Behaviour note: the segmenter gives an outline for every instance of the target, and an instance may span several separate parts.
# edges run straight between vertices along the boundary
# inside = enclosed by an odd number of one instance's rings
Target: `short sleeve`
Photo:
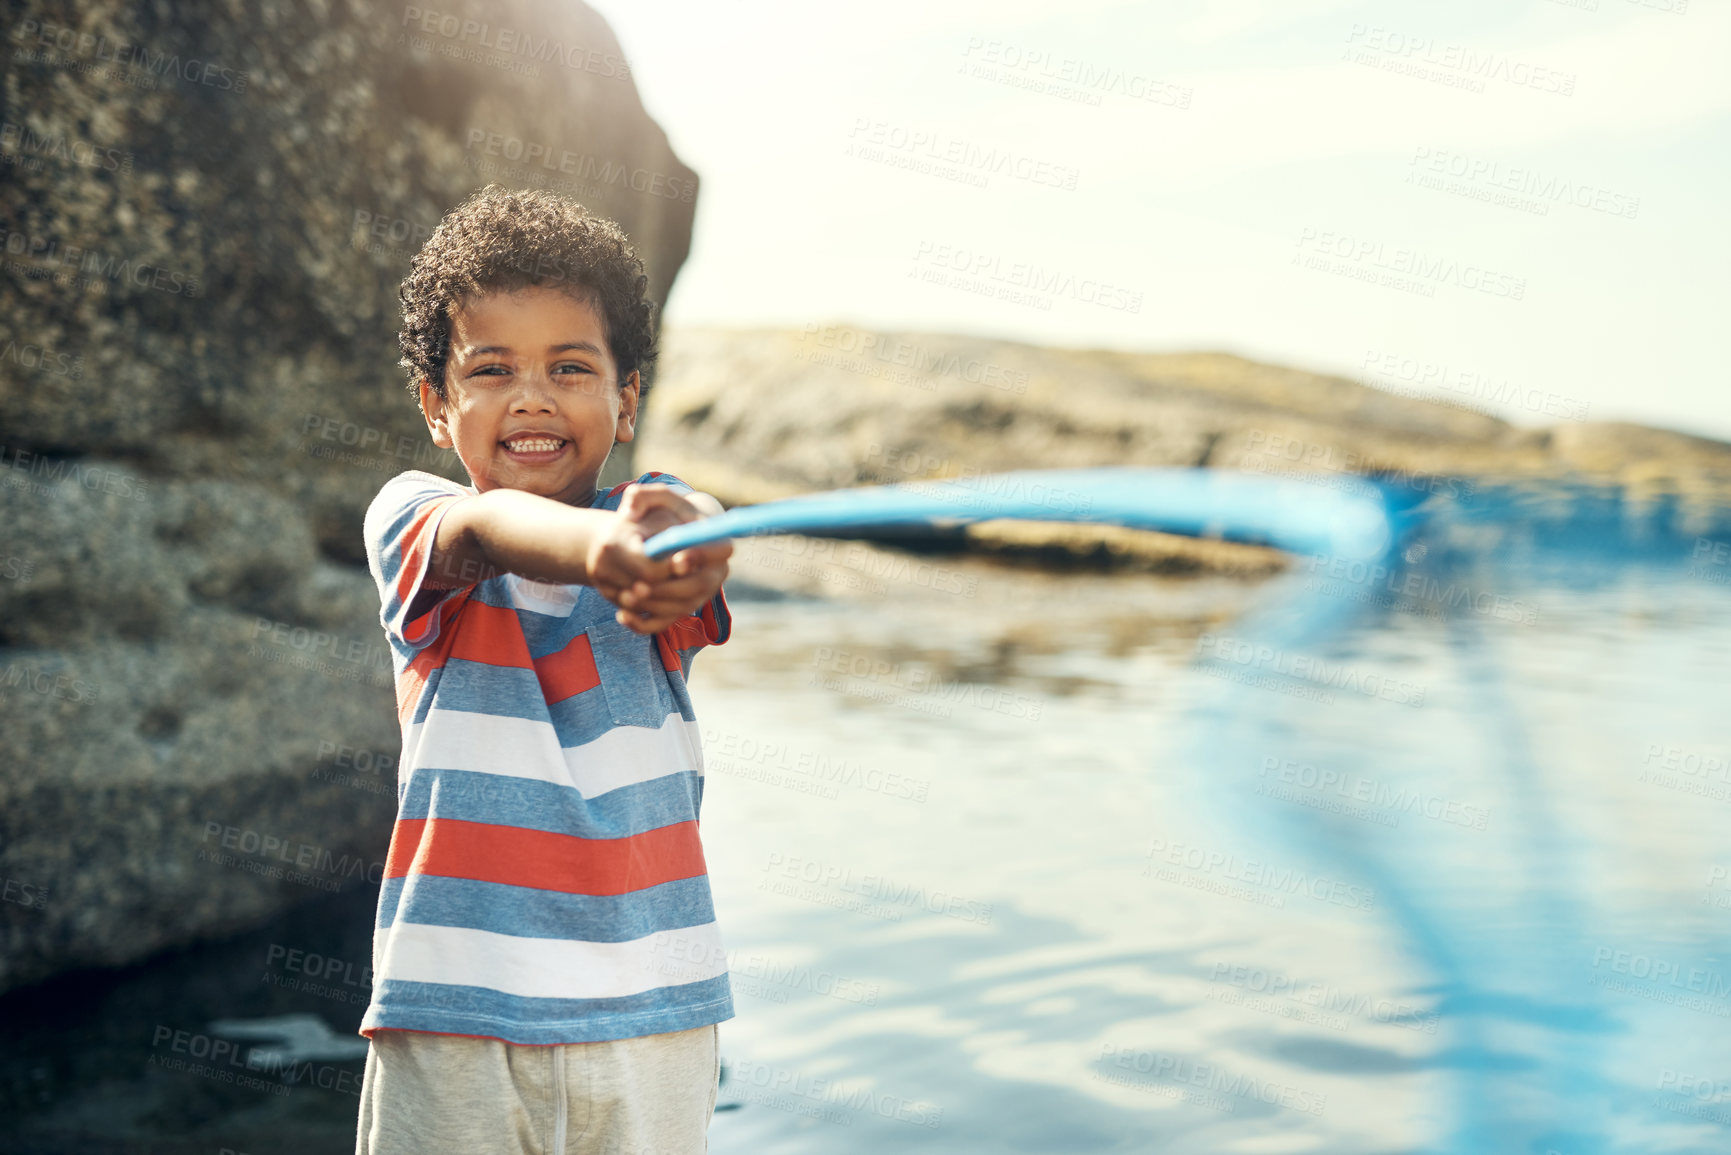
[[[670,670],[676,667],[688,674],[692,657],[705,646],[725,644],[731,634],[731,617],[723,587],[710,601],[689,617],[676,622],[656,636],[665,663]],[[632,484],[663,484],[682,495],[696,492],[691,486],[671,474],[652,471],[642,475],[631,483],[623,483],[608,491],[601,504],[607,508],[617,509],[625,491]]]
[[[438,638],[442,626],[463,603],[475,583],[448,588],[429,588],[427,580],[434,542],[444,513],[470,492],[445,478],[414,470],[388,481],[371,503],[363,519],[367,560],[381,598],[381,623],[392,642],[415,652]]]

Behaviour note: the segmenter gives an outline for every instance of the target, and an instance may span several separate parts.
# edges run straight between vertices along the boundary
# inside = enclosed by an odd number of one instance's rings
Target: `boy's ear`
[[[620,406],[616,429],[615,443],[630,442],[634,437],[640,391],[640,378],[638,370],[632,370],[620,384]]]
[[[444,401],[433,388],[429,380],[423,377],[419,386],[420,406],[429,428],[435,446],[446,449],[454,449],[454,440],[450,434],[444,411]]]

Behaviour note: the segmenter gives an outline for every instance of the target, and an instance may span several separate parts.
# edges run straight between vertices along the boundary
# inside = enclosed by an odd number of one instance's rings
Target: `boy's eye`
[[[588,373],[591,371],[588,366],[575,362],[562,362],[555,366],[555,373],[574,373],[579,374]]]
[[[501,364],[482,365],[471,372],[469,376],[493,375],[491,376],[509,375],[511,371],[509,367]]]

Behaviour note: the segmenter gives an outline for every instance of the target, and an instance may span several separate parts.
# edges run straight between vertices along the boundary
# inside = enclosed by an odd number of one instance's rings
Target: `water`
[[[1028,582],[1018,610],[945,605],[742,607],[738,650],[711,655],[700,688],[717,744],[705,834],[736,962],[780,978],[742,985],[740,1018],[729,1031],[740,1111],[717,1117],[717,1151],[1559,1152],[1710,1152],[1731,1144],[1731,957],[1727,957],[1731,731],[1723,705],[1731,650],[1731,590],[1674,510],[1632,510],[1591,499],[1501,493],[1434,515],[1385,575],[1319,563],[1272,585],[1236,620],[1206,613],[1165,632],[1127,608],[1160,604],[1157,582]],[[885,787],[813,795],[800,764],[844,756],[929,786],[922,802]],[[971,702],[951,688],[955,677],[1003,691]]]
[[[950,1152],[1709,1153],[1731,1148],[1731,826],[1731,730],[1724,704],[1731,636],[1731,571],[1711,545],[1731,535],[1671,510],[1504,494],[1438,512],[1386,575],[1316,564],[1268,583],[1009,571],[966,560],[879,579],[869,564],[825,563],[836,597],[747,597],[749,579],[785,584],[798,548],[764,542],[741,550],[734,641],[700,656],[692,685],[710,762],[703,831],[740,1012],[722,1028],[727,1077],[710,1137],[712,1152]],[[286,941],[364,960],[368,904],[361,894],[246,938],[102,980],[84,977],[4,1002],[27,1020],[5,1065],[9,1113],[24,1117],[38,1150],[341,1151],[352,1145],[353,1095],[308,1084],[283,1097],[145,1067],[153,1025],[311,1011],[347,1031],[360,1009],[260,981],[269,947]]]

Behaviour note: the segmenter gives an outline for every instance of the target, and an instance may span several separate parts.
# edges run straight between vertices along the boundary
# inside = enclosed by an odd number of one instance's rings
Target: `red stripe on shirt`
[[[441,600],[437,601],[423,614],[409,621],[403,628],[404,639],[412,644],[424,640],[434,626],[450,619],[474,587],[470,587],[453,596],[454,591],[446,590],[440,594]]]
[[[456,638],[456,631],[445,628],[438,637],[411,660],[397,679],[396,686],[399,722],[406,727],[415,713],[426,686],[434,672],[443,667]],[[472,591],[472,587],[463,591],[440,605],[447,623],[463,606]]]
[[[533,665],[515,608],[493,606],[474,600],[465,609],[459,620],[448,625],[455,637],[449,657],[496,666],[530,669]]]
[[[402,567],[397,577],[396,590],[399,604],[406,607],[416,587],[424,564],[430,553],[434,538],[425,532],[431,522],[440,511],[461,498],[453,497],[428,502],[406,528],[401,538],[406,544],[402,552]]]
[[[534,666],[515,610],[468,600],[472,587],[442,605],[444,625],[439,637],[408,664],[397,684],[399,719],[406,724],[412,715],[428,680],[452,658],[503,667],[530,669]]]
[[[497,666],[531,669],[533,665],[514,609],[497,607],[468,599],[472,587],[444,604],[444,625],[439,637],[411,660],[397,683],[399,720],[405,724],[411,719],[427,683],[452,657]]]
[[[705,603],[698,615],[679,619],[655,636],[664,669],[668,671],[682,671],[681,652],[694,650],[707,645],[718,644],[722,634],[720,620],[716,612],[717,600],[725,607],[724,591],[718,590],[716,597]]]
[[[563,649],[533,661],[546,703],[550,705],[599,686],[600,681],[589,637],[585,634],[579,634]]]
[[[701,647],[708,642],[704,625],[697,617],[687,617],[675,621],[655,636],[659,647],[664,668],[669,671],[682,670],[680,651]]]
[[[591,839],[518,827],[452,819],[402,819],[396,824],[387,861],[386,878],[426,874],[585,895],[619,895],[707,873],[696,822],[682,822],[619,839]]]

